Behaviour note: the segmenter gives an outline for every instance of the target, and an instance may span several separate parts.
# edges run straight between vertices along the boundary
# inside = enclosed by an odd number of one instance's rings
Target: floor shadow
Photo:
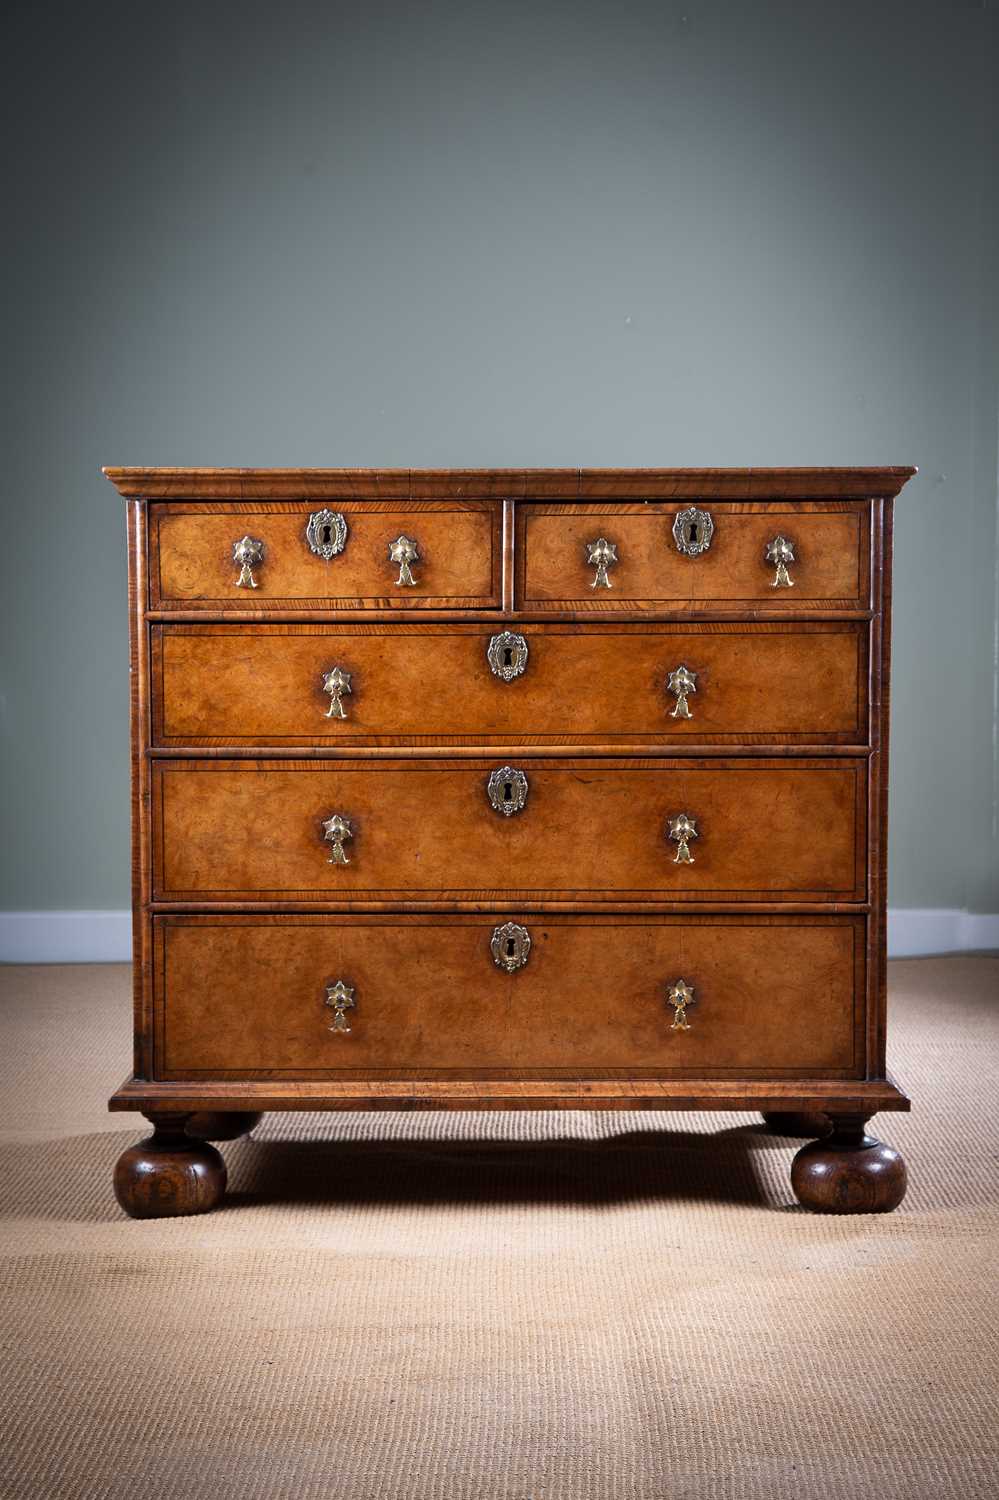
[[[770,1201],[753,1166],[753,1152],[773,1139],[759,1140],[752,1126],[723,1129],[711,1134],[676,1131],[628,1131],[598,1139],[564,1138],[534,1141],[470,1139],[435,1141],[430,1139],[241,1141],[226,1150],[230,1176],[228,1202],[233,1205],[279,1201],[337,1205],[384,1203],[416,1204],[487,1204],[609,1205],[665,1198],[762,1205]]]
[[[233,1209],[254,1204],[532,1204],[597,1206],[666,1199],[758,1205],[774,1204],[753,1163],[760,1150],[787,1149],[792,1144],[770,1134],[763,1126],[749,1124],[711,1132],[630,1129],[601,1138],[564,1137],[538,1140],[405,1138],[260,1140],[250,1137],[221,1145],[230,1176],[226,1204]],[[9,1143],[0,1148],[4,1216],[81,1223],[110,1223],[122,1217],[111,1187],[114,1165],[121,1151],[142,1137],[145,1122],[136,1121],[134,1129],[33,1142]]]

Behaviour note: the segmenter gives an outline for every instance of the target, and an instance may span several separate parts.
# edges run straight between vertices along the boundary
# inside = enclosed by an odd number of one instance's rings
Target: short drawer
[[[152,631],[153,744],[167,747],[217,745],[244,747],[442,745],[632,745],[729,742],[862,743],[866,740],[867,622],[714,625],[617,624],[596,620],[584,627],[542,622],[518,623],[515,630],[487,624],[291,625],[156,625]]]
[[[512,765],[496,760],[241,761],[161,760],[153,762],[154,892],[160,900],[358,903],[619,900],[644,901],[852,901],[865,899],[866,762],[860,758],[781,760],[526,759]],[[695,827],[683,838],[684,818]]]
[[[501,506],[495,501],[337,502],[333,509],[305,501],[222,505],[163,503],[150,506],[149,550],[150,602],[152,608],[275,609],[328,607],[386,609],[498,607],[501,601]]]
[[[870,522],[868,502],[673,503],[528,504],[518,507],[518,602],[524,609],[611,612],[703,609],[804,611],[868,608],[870,601]]]
[[[717,917],[537,916],[522,914],[437,916],[171,916],[154,919],[155,1069],[161,1079],[377,1077],[483,1070],[482,1076],[624,1073],[629,1079],[691,1074],[858,1076],[864,1008],[864,919],[859,917]]]

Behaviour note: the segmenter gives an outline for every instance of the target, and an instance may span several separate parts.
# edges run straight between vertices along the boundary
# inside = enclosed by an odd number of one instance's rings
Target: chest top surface
[[[364,497],[394,499],[485,497],[517,499],[671,499],[709,496],[719,499],[742,500],[786,497],[799,499],[891,497],[918,471],[912,466],[737,468],[550,468],[518,469],[229,468],[107,467],[103,471],[123,496],[153,499],[188,498],[219,499]]]

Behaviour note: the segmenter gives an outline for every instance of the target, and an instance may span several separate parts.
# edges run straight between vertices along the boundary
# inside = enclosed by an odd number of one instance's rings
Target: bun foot
[[[801,1148],[794,1159],[791,1171],[792,1188],[800,1203],[813,1212],[845,1214],[891,1212],[901,1203],[907,1189],[907,1174],[904,1160],[897,1151],[865,1133],[866,1116],[832,1116],[832,1133]]]
[[[117,1162],[114,1175],[114,1190],[118,1203],[132,1218],[159,1218],[205,1213],[216,1207],[224,1195],[227,1175],[224,1160],[214,1146],[185,1135],[185,1126],[189,1116],[181,1114],[149,1114],[149,1118],[154,1127],[153,1134],[125,1151]]]
[[[819,1112],[763,1112],[762,1118],[770,1130],[780,1136],[791,1137],[812,1138],[827,1135],[831,1128],[831,1121],[826,1114]]]
[[[187,1117],[185,1132],[189,1137],[209,1141],[231,1141],[251,1132],[263,1117],[262,1112],[234,1111],[201,1111]]]

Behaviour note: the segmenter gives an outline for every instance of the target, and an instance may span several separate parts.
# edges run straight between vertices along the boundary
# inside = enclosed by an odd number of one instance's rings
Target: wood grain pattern
[[[159,943],[156,1075],[173,1080],[194,1077],[385,1077],[410,1068],[432,1077],[471,1070],[493,1078],[508,1070],[561,1078],[578,1071],[647,1078],[669,1073],[703,1076],[726,1071],[754,1077],[771,1071],[846,1076],[864,1053],[853,998],[863,982],[864,918],[787,918],[778,926],[759,918],[524,917],[533,942],[527,964],[511,975],[495,966],[489,948],[495,917],[330,917],[319,924],[291,916],[263,924],[251,918],[160,917],[155,924]],[[332,1031],[325,986],[339,978],[355,987],[349,1033]],[[687,1031],[674,1031],[665,987],[680,976],[696,989]]]
[[[135,1040],[134,1071],[110,1106],[147,1112],[163,1136],[199,1112],[250,1117],[259,1109],[741,1109],[857,1121],[910,1103],[885,1072],[886,807],[892,500],[914,470],[887,468],[737,470],[107,470],[129,502]],[[360,1002],[351,1061],[332,1067],[311,1045],[316,992],[331,956],[351,961]],[[838,1175],[831,1205],[810,1180],[801,1190],[810,1207],[894,1207],[905,1168],[892,1161],[894,1191],[877,1196],[853,1147],[806,1160]],[[690,1033],[671,1034],[662,1003],[667,957],[697,962],[701,982]],[[493,922],[520,918],[536,935],[531,966],[510,978],[482,955]],[[325,502],[349,515],[348,552],[327,566],[307,551],[305,518]],[[503,820],[486,803],[485,774],[503,762],[520,763],[531,781],[526,812]],[[506,625],[530,637],[525,677],[503,685],[484,666],[485,642]],[[671,518],[690,501],[710,510],[717,528],[709,552],[689,560],[674,549]],[[258,590],[234,589],[233,540],[262,526],[267,555]],[[319,673],[343,655],[354,678],[348,721],[327,721]],[[691,721],[671,720],[663,682],[676,657],[699,674]],[[329,867],[318,822],[335,809],[355,819],[349,867]],[[422,546],[415,590],[395,590],[386,542],[403,530]],[[602,532],[619,545],[611,590],[593,591],[581,544]],[[694,866],[674,866],[663,824],[677,810],[699,820]],[[775,590],[761,550],[778,530],[795,542],[794,589]]]
[[[571,1080],[396,1079],[347,1082],[324,1080],[212,1080],[178,1082],[128,1077],[109,1099],[110,1110],[200,1111],[253,1108],[264,1111],[315,1110],[608,1110],[801,1112],[811,1110],[827,1113],[909,1111],[912,1103],[890,1077],[860,1081],[813,1078],[779,1079],[632,1079],[619,1081],[581,1076]]]
[[[289,607],[270,605],[266,608],[232,608],[213,602],[202,607],[178,606],[146,610],[145,617],[148,622],[257,624],[261,622],[294,624],[369,623],[374,618],[371,606],[353,607],[339,601],[302,601]],[[631,623],[646,624],[653,620],[689,625],[722,622],[781,622],[801,618],[810,622],[870,621],[876,612],[868,608],[809,608],[803,617],[785,608],[771,607],[766,599],[762,603],[732,607],[716,602],[702,607],[684,603],[674,605],[667,603],[653,611],[646,608],[616,605],[610,612],[614,624]],[[574,608],[551,604],[533,608],[491,609],[458,607],[392,610],[390,620],[399,623],[453,623],[461,621],[490,624],[499,629],[509,626],[522,626],[536,621],[588,624],[601,614],[600,608],[585,600],[582,607]]]
[[[151,499],[314,499],[455,497],[636,499],[725,498],[736,500],[777,497],[794,499],[887,497],[896,495],[917,470],[911,466],[628,469],[419,469],[235,468],[107,467],[102,471],[124,497]]]
[[[209,1212],[222,1201],[228,1177],[224,1160],[213,1145],[187,1137],[185,1130],[186,1116],[170,1113],[150,1112],[150,1118],[154,1126],[154,1133],[141,1143],[126,1149],[117,1162],[114,1175],[114,1191],[120,1206],[131,1217],[140,1219],[184,1216]]]
[[[907,1170],[900,1153],[867,1134],[864,1128],[868,1115],[861,1112],[854,1114],[832,1114],[832,1132],[801,1149],[792,1163],[791,1182],[798,1201],[813,1212],[857,1214],[891,1212],[902,1202],[907,1188]]]
[[[144,1076],[151,1067],[152,1029],[152,972],[150,906],[151,887],[150,767],[145,753],[150,737],[150,712],[149,631],[143,616],[147,591],[147,517],[145,505],[135,502],[126,506],[128,569],[130,736],[130,797],[133,991],[133,1066],[137,1076]]]
[[[678,552],[671,531],[679,505],[524,505],[518,508],[518,600],[526,607],[539,609],[550,606],[604,614],[626,609],[696,608],[715,603],[729,607],[763,605],[790,613],[806,611],[815,604],[856,609],[870,603],[868,508],[865,504],[836,502],[795,506],[780,502],[737,506],[719,503],[710,509],[715,529],[709,550],[693,558]],[[793,588],[773,588],[775,570],[765,559],[765,547],[779,534],[793,541],[797,560],[792,566]],[[619,562],[610,570],[611,587],[593,587],[595,571],[586,561],[586,543],[602,535],[615,544]]]
[[[501,890],[510,901],[556,899],[584,902],[627,897],[644,900],[863,900],[866,893],[866,764],[862,761],[706,761],[623,759],[578,762],[548,759],[523,763],[530,789],[525,810],[506,818],[490,807],[485,782],[503,760],[333,763],[156,761],[153,766],[154,894],[160,900],[310,901],[376,898],[392,902],[490,900]],[[693,864],[677,864],[664,830],[668,816],[687,811],[698,822]],[[349,818],[354,831],[347,866],[329,863],[321,822],[336,811]]]
[[[609,746],[753,741],[859,745],[866,740],[866,631],[858,624],[797,625],[619,626],[601,621],[588,626],[541,623],[523,629],[530,653],[523,676],[505,683],[491,671],[486,652],[496,628],[490,625],[152,626],[154,746],[338,747],[560,744],[569,733],[576,743]],[[682,662],[698,675],[689,719],[670,717],[677,700],[666,691],[668,674]],[[351,694],[343,698],[347,719],[326,717],[331,702],[322,690],[323,675],[335,664],[351,672]]]
[[[869,692],[873,748],[869,780],[869,872],[872,917],[869,941],[870,958],[868,988],[868,1067],[871,1077],[884,1071],[886,1055],[887,992],[888,809],[888,749],[890,718],[890,677],[893,498],[874,504],[873,544],[880,566],[876,571],[876,593],[877,615],[871,625],[872,658],[869,676]]]
[[[304,536],[311,511],[308,504],[233,505],[219,506],[160,504],[150,508],[150,604],[155,608],[219,605],[262,612],[276,605],[343,607],[389,611],[447,607],[469,609],[500,606],[502,595],[502,516],[498,504],[480,501],[381,503],[368,501],[343,508],[349,531],[343,552],[328,562],[311,551]],[[233,543],[246,534],[264,543],[263,561],[254,571],[257,587],[237,587],[240,570],[232,561]],[[412,568],[414,585],[398,586],[399,567],[389,559],[389,544],[402,534],[417,542],[420,556]]]

